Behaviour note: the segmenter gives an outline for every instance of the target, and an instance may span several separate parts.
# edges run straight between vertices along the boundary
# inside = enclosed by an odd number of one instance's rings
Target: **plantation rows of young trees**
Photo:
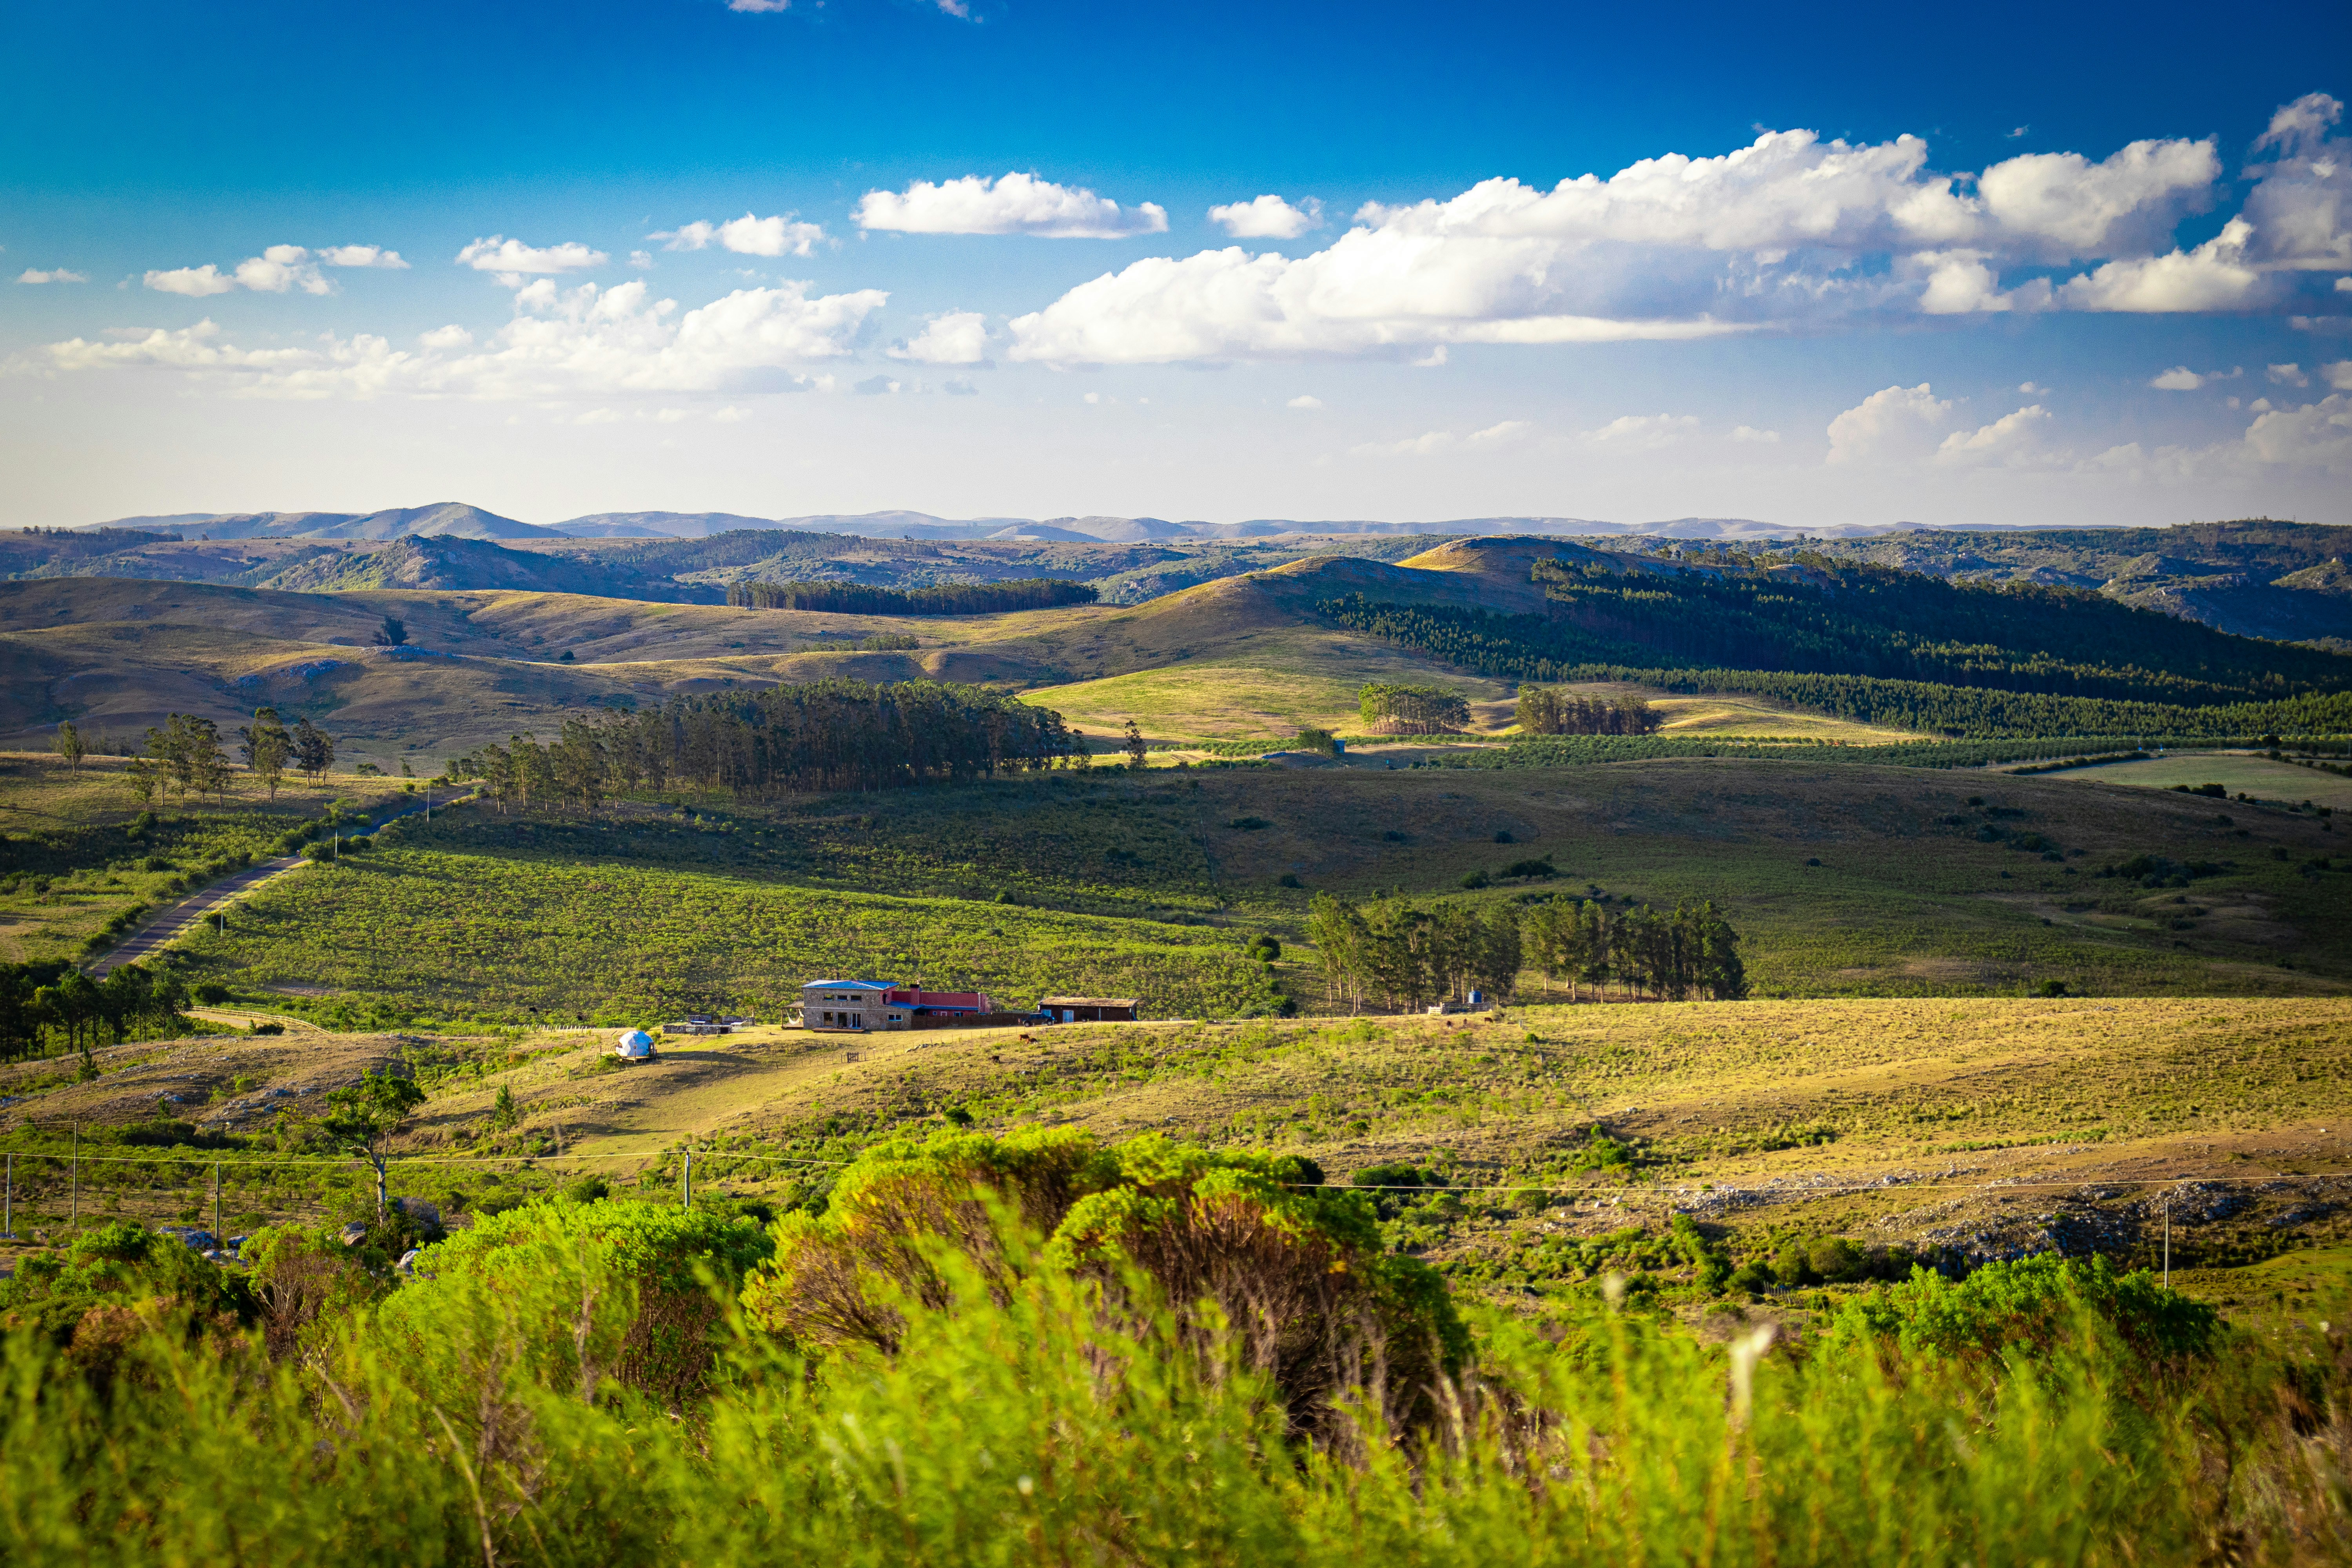
[[[1622,697],[1613,700],[1588,697],[1550,688],[1524,684],[1518,695],[1515,718],[1521,733],[1532,735],[1648,735],[1658,730],[1661,721],[1653,707],[1638,698]]]
[[[1849,675],[1764,669],[1658,668],[1591,660],[1582,638],[1539,616],[1503,616],[1459,608],[1374,604],[1359,595],[1320,603],[1317,610],[1328,619],[1489,677],[1536,682],[1622,681],[1679,693],[1738,693],[1761,696],[1866,723],[1976,739],[2076,735],[2213,737],[2338,734],[2352,731],[2352,692],[2315,693],[2261,701],[2220,701],[2199,707]]]
[[[1456,692],[1442,687],[1371,682],[1360,689],[1360,711],[1363,723],[1372,734],[1436,734],[1456,731],[1469,721],[1467,700]]]
[[[802,791],[890,788],[936,781],[962,782],[1001,772],[1048,768],[1085,755],[1057,713],[981,688],[924,681],[881,683],[830,679],[745,692],[679,698],[656,707],[594,721],[567,720],[552,745],[521,734],[451,763],[452,776],[479,780],[502,811],[515,805],[575,805],[590,811],[614,791],[687,785],[755,796]]]
[[[1559,897],[1531,905],[1441,900],[1425,906],[1398,896],[1359,903],[1319,892],[1310,900],[1307,934],[1320,954],[1328,1002],[1360,1012],[1370,997],[1390,1011],[1465,998],[1473,989],[1499,999],[1509,997],[1527,967],[1542,972],[1548,985],[1567,980],[1574,1002],[1590,984],[1605,999],[1610,988],[1666,1000],[1744,998],[1748,989],[1736,933],[1709,902],[1680,904],[1669,914],[1641,906],[1616,910],[1598,901]]]
[[[730,606],[853,614],[924,616],[986,615],[1095,603],[1098,594],[1090,584],[1061,579],[1043,577],[995,583],[953,584],[897,591],[852,583],[813,581],[740,583],[729,585],[726,602]]]
[[[144,1023],[168,1024],[175,1020],[187,997],[180,978],[168,971],[153,974],[135,964],[121,964],[99,982],[59,960],[29,963],[0,963],[0,1058],[12,1059],[38,1053],[50,1032],[61,1037],[68,1050],[87,1050],[98,1043],[120,1043],[135,1026]]]

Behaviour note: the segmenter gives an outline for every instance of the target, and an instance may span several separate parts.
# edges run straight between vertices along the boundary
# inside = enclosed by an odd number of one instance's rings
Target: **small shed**
[[[1136,1021],[1139,1016],[1139,999],[1125,999],[1072,996],[1045,996],[1039,1002],[1040,1011],[1060,1023],[1113,1021]]]
[[[625,1059],[652,1059],[656,1055],[656,1046],[653,1037],[642,1030],[632,1028],[620,1035],[613,1054]]]

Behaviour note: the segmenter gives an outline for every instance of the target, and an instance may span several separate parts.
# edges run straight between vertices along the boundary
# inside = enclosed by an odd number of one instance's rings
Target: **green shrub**
[[[1916,1268],[1906,1282],[1875,1290],[1842,1309],[1832,1326],[1833,1336],[1845,1341],[1891,1340],[1906,1352],[1947,1356],[1996,1356],[2011,1350],[2045,1356],[2063,1345],[2080,1350],[2085,1334],[2111,1334],[2137,1355],[2175,1358],[2210,1352],[2221,1329],[2215,1308],[2166,1288],[2146,1270],[2117,1276],[2105,1256],[2081,1260],[2044,1253],[2023,1260],[1987,1264],[1957,1284],[1924,1268]]]
[[[721,1344],[726,1306],[749,1270],[771,1254],[770,1237],[749,1220],[646,1203],[541,1201],[490,1216],[478,1205],[478,1223],[420,1256],[416,1281],[386,1300],[377,1315],[377,1339],[416,1387],[461,1387],[478,1382],[474,1358],[513,1358],[517,1373],[543,1386],[575,1387],[601,1369],[621,1385],[671,1406],[702,1388]]]
[[[1370,1205],[1351,1192],[1321,1187],[1321,1171],[1302,1158],[1209,1151],[1150,1135],[1107,1148],[1076,1129],[1047,1129],[997,1139],[959,1131],[876,1145],[839,1176],[823,1215],[788,1214],[775,1226],[776,1258],[744,1291],[750,1316],[798,1344],[835,1352],[891,1351],[903,1341],[908,1303],[938,1304],[975,1289],[992,1294],[1037,1271],[1071,1274],[1098,1285],[1115,1321],[1138,1327],[1164,1304],[1214,1343],[1233,1335],[1248,1362],[1269,1369],[1294,1425],[1319,1430],[1337,1419],[1349,1366],[1378,1363],[1382,1403],[1411,1425],[1433,1413],[1434,1383],[1468,1352],[1468,1335],[1433,1270],[1385,1249]]]

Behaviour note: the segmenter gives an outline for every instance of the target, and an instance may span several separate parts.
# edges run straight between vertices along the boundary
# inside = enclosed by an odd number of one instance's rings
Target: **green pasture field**
[[[2021,994],[2056,984],[2077,995],[2339,994],[2352,990],[2352,918],[2333,823],[2310,813],[2057,780],[1747,759],[1680,759],[1504,773],[1155,769],[1141,776],[1095,773],[775,804],[623,802],[604,816],[492,815],[475,805],[397,830],[375,857],[255,894],[243,923],[189,950],[225,979],[350,992],[348,1023],[388,1017],[359,1005],[368,996],[423,1016],[619,1016],[615,1008],[769,1005],[818,969],[876,971],[941,986],[1143,995],[1153,1016],[1223,1016],[1276,1005],[1277,988],[1311,1011],[1328,1007],[1311,952],[1296,944],[1311,891],[1503,900],[1606,895],[1614,903],[1713,900],[1740,932],[1753,992],[1763,997]],[[1270,982],[1236,952],[1259,930],[1289,944]],[[1530,858],[1558,872],[1463,892],[1463,878]],[[2148,856],[2183,876],[2106,878],[2099,868]]]
[[[2221,784],[2232,797],[2242,793],[2257,800],[2289,805],[2306,802],[2341,811],[2352,811],[2352,777],[2284,760],[2274,761],[2258,754],[2214,752],[2210,753],[2176,753],[2143,761],[2056,771],[2042,776],[2167,790],[2184,784],[2193,788],[2209,784]]]
[[[315,819],[332,799],[373,805],[404,797],[384,780],[336,774],[316,788],[293,778],[283,783],[274,802],[242,774],[225,800],[199,797],[159,799],[147,816],[124,783],[120,758],[87,758],[78,772],[53,756],[0,752],[0,963],[76,958],[89,940],[125,910],[157,907],[212,880],[240,856],[264,857],[282,833]]]
[[[404,847],[382,848],[257,890],[225,932],[200,934],[184,948],[198,972],[250,989],[348,994],[287,1005],[331,1023],[365,1026],[452,1017],[521,1022],[534,1016],[641,1024],[709,1008],[750,1011],[774,1017],[810,979],[840,974],[988,989],[1009,1005],[1031,1006],[1045,992],[1147,996],[1160,1012],[1226,1015],[1273,1006],[1264,971],[1229,931],[952,899],[885,896],[792,884],[773,877],[520,853],[467,854]]]
[[[1741,933],[1752,986],[1759,995],[1979,994],[2064,983],[2070,989],[2112,994],[2342,992],[2352,980],[2352,930],[2342,872],[2311,869],[2317,857],[2343,866],[2352,846],[2315,814],[2232,804],[2226,827],[2210,800],[2059,781],[1761,759],[1691,758],[1498,773],[1255,770],[1199,775],[1210,821],[1261,820],[1255,830],[1221,826],[1207,837],[1230,897],[1268,923],[1293,930],[1318,888],[1360,899],[1398,887],[1417,894],[1456,892],[1465,874],[1548,858],[1558,877],[1511,882],[1468,897],[1503,900],[1603,890],[1614,900],[1660,904],[1712,899]],[[2177,889],[2095,876],[2098,868],[2144,856],[2227,867]]]

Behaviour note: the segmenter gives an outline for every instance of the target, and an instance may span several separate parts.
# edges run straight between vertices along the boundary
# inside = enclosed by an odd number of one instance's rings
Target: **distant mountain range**
[[[910,510],[764,521],[725,513],[608,512],[542,528],[459,503],[366,513],[277,512],[137,518],[78,529],[0,531],[0,580],[103,576],[297,590],[515,590],[667,603],[720,603],[730,584],[752,581],[829,581],[901,589],[1047,576],[1092,584],[1107,604],[1138,604],[1191,586],[1325,554],[1394,563],[1462,536],[1626,541],[1606,548],[1647,554],[1797,534],[1748,520],[1689,518],[1641,525],[1562,518],[1483,518],[1430,525],[1265,520],[1225,525],[1106,516],[950,521]],[[2076,587],[2242,635],[2352,651],[2352,528],[2250,521],[2158,529],[1825,531],[1801,536],[1824,553],[1948,578]]]
[[[549,525],[528,524],[463,502],[354,514],[320,511],[173,514],[123,518],[80,527],[174,533],[209,541],[263,539],[380,541],[415,535],[496,540],[701,538],[740,530],[779,530],[887,538],[947,541],[993,540],[1089,542],[1268,539],[1297,535],[1463,535],[1635,536],[1726,541],[1871,537],[1916,527],[1910,523],[1791,526],[1736,518],[1691,518],[1633,523],[1562,517],[1478,517],[1424,523],[1357,520],[1259,519],[1237,522],[1175,521],[1151,517],[1082,516],[1036,520],[998,517],[954,521],[908,510],[764,519],[721,512],[627,511],[590,514]]]

